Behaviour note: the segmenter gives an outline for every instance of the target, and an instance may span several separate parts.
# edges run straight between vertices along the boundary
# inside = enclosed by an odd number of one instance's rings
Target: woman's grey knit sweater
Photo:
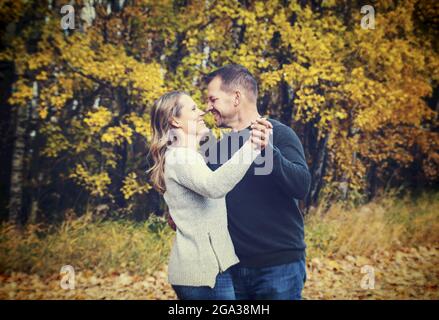
[[[201,286],[214,287],[217,274],[226,270],[231,266],[239,262],[234,250],[233,244],[228,231],[225,196],[243,177],[256,157],[260,154],[260,150],[255,150],[251,142],[247,141],[238,152],[236,152],[230,160],[215,171],[210,170],[201,154],[194,149],[183,147],[169,147],[165,154],[165,178],[166,190],[164,198],[169,208],[169,212],[177,227],[176,234],[170,256],[168,271],[169,282],[174,285]]]

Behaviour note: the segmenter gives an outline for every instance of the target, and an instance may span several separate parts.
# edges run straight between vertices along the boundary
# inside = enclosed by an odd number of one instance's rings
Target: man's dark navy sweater
[[[272,150],[264,150],[258,158],[272,153],[272,168],[271,173],[263,175],[255,174],[255,167],[264,167],[257,158],[251,166],[244,177],[226,197],[229,231],[238,257],[242,266],[247,267],[265,267],[279,265],[296,261],[305,257],[304,226],[303,217],[298,205],[298,199],[303,199],[309,190],[311,177],[306,162],[302,145],[298,137],[291,128],[273,119],[269,119],[273,126],[273,134],[271,143],[266,147]],[[206,143],[203,147],[210,169],[215,170],[230,158],[249,137],[250,133],[249,128],[237,132],[232,132],[224,136],[220,141],[212,143]],[[215,162],[208,155],[215,150]],[[224,145],[227,154],[222,153]],[[266,161],[270,161],[267,156]]]

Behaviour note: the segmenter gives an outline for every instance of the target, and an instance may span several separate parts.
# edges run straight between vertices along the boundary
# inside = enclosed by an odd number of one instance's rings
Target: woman
[[[164,95],[156,101],[152,112],[151,123],[153,134],[150,150],[154,163],[149,171],[153,186],[162,194],[169,208],[169,212],[177,227],[176,234],[170,256],[168,271],[168,278],[179,299],[211,299],[234,300],[235,296],[231,276],[228,269],[238,262],[228,230],[225,196],[243,177],[259,153],[259,146],[253,136],[233,155],[231,159],[214,172],[209,169],[202,156],[197,150],[200,141],[209,131],[203,120],[203,113],[187,93],[175,91]]]

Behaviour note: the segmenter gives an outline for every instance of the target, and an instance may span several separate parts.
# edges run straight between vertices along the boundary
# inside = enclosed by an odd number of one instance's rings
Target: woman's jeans
[[[229,269],[224,272],[217,275],[215,286],[214,288],[207,286],[192,286],[172,285],[172,286],[180,300],[235,300],[235,295],[230,269]]]

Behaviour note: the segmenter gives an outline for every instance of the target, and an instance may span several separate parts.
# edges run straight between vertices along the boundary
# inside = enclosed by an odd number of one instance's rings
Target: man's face
[[[220,77],[215,77],[208,85],[207,89],[208,101],[208,106],[206,110],[207,111],[212,113],[214,117],[217,127],[229,127],[229,125],[237,116],[237,108],[235,105],[235,92],[228,92],[221,89],[222,81]]]

